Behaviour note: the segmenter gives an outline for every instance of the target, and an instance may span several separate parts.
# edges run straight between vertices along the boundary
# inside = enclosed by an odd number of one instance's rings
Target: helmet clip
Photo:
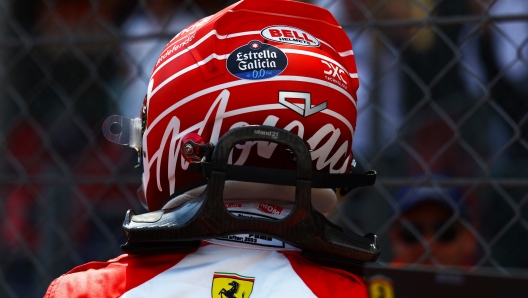
[[[201,137],[201,136],[195,133],[189,133],[182,138],[182,144],[181,150],[182,154],[187,161],[193,163],[191,162],[201,161],[208,153],[213,151],[214,146],[211,142],[205,143]]]

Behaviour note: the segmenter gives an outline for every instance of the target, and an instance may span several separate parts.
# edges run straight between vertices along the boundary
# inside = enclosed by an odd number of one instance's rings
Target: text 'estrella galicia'
[[[230,54],[226,62],[228,71],[233,75],[241,79],[258,80],[273,77],[281,73],[287,66],[288,60],[284,52],[272,45],[262,43],[256,40],[252,40],[246,45],[239,47]]]

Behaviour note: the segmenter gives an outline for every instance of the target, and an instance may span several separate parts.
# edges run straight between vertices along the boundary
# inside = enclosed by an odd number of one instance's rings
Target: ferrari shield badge
[[[235,273],[214,272],[212,288],[212,294],[211,292],[213,298],[247,298],[251,295],[255,278],[251,277],[242,276]]]
[[[394,290],[392,281],[384,276],[378,275],[374,276],[369,279],[369,297],[377,297],[390,298],[394,298]]]

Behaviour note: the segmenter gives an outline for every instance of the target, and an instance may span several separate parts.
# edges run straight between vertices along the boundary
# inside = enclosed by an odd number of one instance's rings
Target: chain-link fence
[[[332,220],[358,233],[375,232],[380,238],[383,250],[380,260],[384,265],[395,261],[402,248],[418,247],[416,262],[429,262],[441,268],[447,263],[435,252],[437,243],[463,256],[462,264],[473,270],[488,266],[504,271],[528,267],[528,74],[528,1],[519,0],[318,0],[312,2],[331,10],[347,31],[353,43],[361,85],[359,93],[359,116],[354,147],[359,172],[375,168],[379,174],[376,185],[368,189],[356,190],[340,199],[339,207],[331,216]],[[41,297],[51,280],[75,266],[88,261],[109,259],[121,253],[119,245],[124,242],[121,224],[126,209],[142,210],[136,197],[141,169],[136,169],[136,153],[108,142],[101,135],[101,122],[111,114],[137,117],[153,64],[165,43],[185,26],[226,6],[233,1],[179,0],[18,0],[0,0],[0,232],[0,297]],[[433,240],[425,239],[425,229],[402,217],[407,211],[404,205],[421,190],[434,191],[454,210],[447,221],[432,228]],[[463,231],[467,237],[464,246],[449,246]],[[405,240],[403,246],[394,244],[399,238]]]

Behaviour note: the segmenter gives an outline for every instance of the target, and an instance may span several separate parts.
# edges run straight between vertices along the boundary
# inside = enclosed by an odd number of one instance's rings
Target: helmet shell
[[[305,141],[311,151],[313,170],[328,173],[346,173],[353,158],[351,149],[357,114],[356,97],[358,82],[353,52],[349,39],[332,15],[325,9],[305,3],[281,0],[269,1],[246,0],[239,2],[193,24],[179,33],[167,44],[154,67],[148,89],[146,103],[146,129],[143,135],[143,187],[149,211],[158,210],[172,197],[206,183],[201,174],[187,171],[189,164],[181,153],[182,140],[188,133],[196,133],[206,142],[215,143],[229,129],[246,125],[271,125],[294,132]],[[239,144],[232,150],[229,160],[232,164],[294,169],[295,165],[289,152],[279,145],[262,141]]]

